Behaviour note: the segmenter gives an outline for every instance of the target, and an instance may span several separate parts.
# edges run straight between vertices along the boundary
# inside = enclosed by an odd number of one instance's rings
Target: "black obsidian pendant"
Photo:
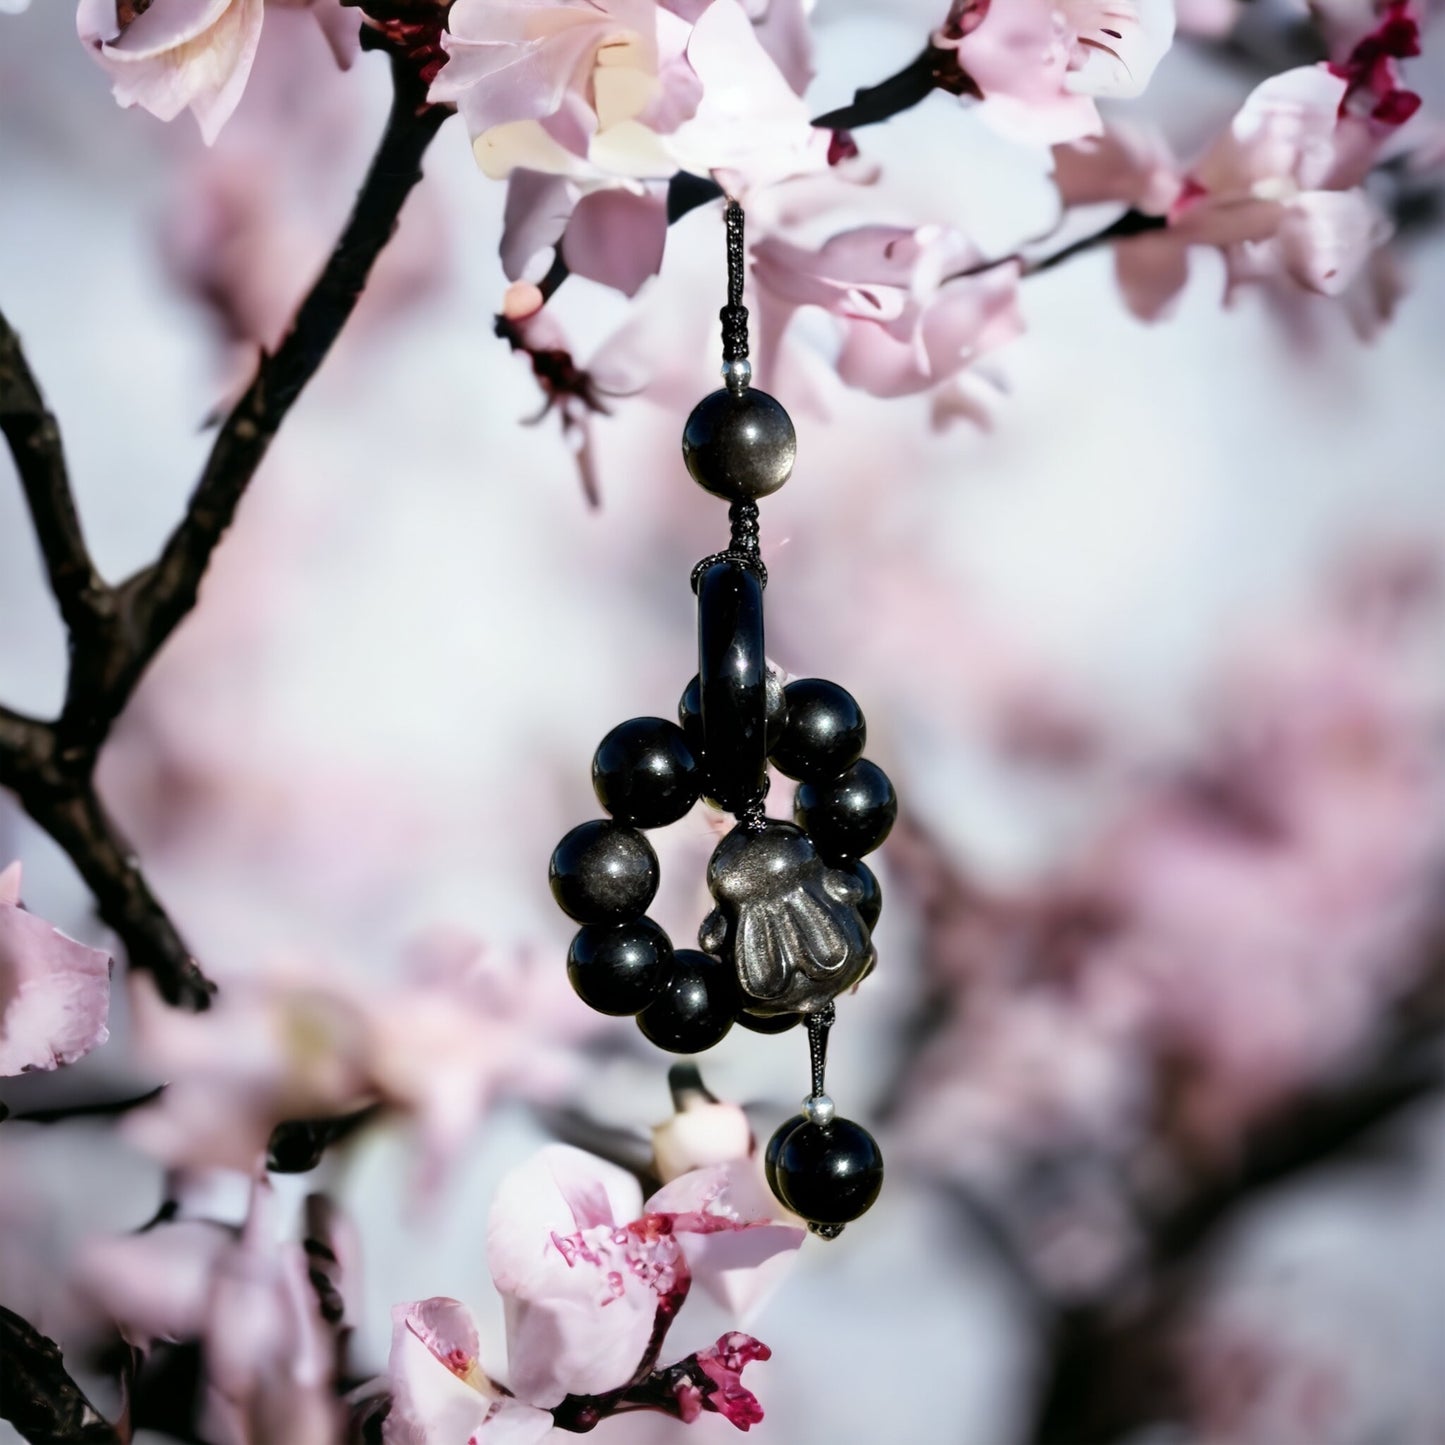
[[[827,1041],[838,997],[856,988],[878,961],[872,935],[883,903],[878,879],[861,858],[884,842],[897,814],[897,797],[884,771],[863,755],[868,735],[863,711],[849,692],[828,680],[807,677],[787,684],[767,660],[758,501],[787,483],[797,453],[793,424],[775,398],[750,388],[746,310],[742,305],[742,215],[728,204],[729,304],[722,309],[725,386],[698,403],[684,429],[682,458],[702,489],[729,501],[729,546],[696,564],[691,578],[697,602],[698,672],[681,694],[676,721],[645,715],[617,725],[601,740],[592,763],[593,790],[608,816],[571,829],[553,853],[548,877],[556,902],[580,927],[566,956],[569,979],[582,1002],[607,1015],[634,1015],[644,1038],[670,1052],[695,1053],[713,1047],[737,1025],[760,1036],[804,1027],[810,1045],[811,1089],[799,1113],[775,1132],[764,1159],[768,1181],[779,1202],[829,1239],[870,1208],[881,1188],[884,1167],[876,1142],[864,1127],[838,1116],[825,1088]],[[647,913],[659,885],[658,859],[642,830],[664,827],[684,817],[700,799],[735,819],[708,864],[707,884],[715,905],[699,927],[699,949],[678,949]],[[797,783],[790,821],[766,815],[770,766]]]

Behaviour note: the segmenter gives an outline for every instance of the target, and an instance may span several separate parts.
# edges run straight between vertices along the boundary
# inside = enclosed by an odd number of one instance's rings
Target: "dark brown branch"
[[[967,95],[978,99],[982,98],[975,82],[959,65],[956,50],[931,44],[896,73],[875,85],[857,89],[851,103],[822,115],[813,121],[814,127],[850,131],[863,126],[880,123],[917,105],[936,89],[958,96]]]
[[[0,784],[14,791],[31,817],[66,850],[94,895],[102,918],[122,940],[132,965],[152,972],[165,998],[202,1008],[213,991],[168,914],[151,892],[128,845],[95,793],[93,778],[100,750],[145,672],[195,602],[209,562],[278,430],[348,320],[420,174],[422,157],[451,108],[427,105],[426,87],[408,53],[392,53],[393,105],[381,141],[342,236],[275,353],[262,357],[255,377],[221,427],[184,516],[154,564],[112,589],[97,574],[83,540],[56,428],[13,331],[0,316],[0,426],[14,455],[52,588],[69,632],[71,662],[63,713],[51,724],[0,708]]]
[[[13,1311],[0,1306],[0,1419],[8,1420],[30,1445],[121,1445],[120,1432],[97,1411],[65,1369],[59,1347]]]
[[[96,606],[104,604],[108,591],[96,571],[84,541],[70,485],[58,427],[27,364],[18,335],[0,313],[0,426],[14,458],[49,580],[63,620],[73,632],[86,630]]]

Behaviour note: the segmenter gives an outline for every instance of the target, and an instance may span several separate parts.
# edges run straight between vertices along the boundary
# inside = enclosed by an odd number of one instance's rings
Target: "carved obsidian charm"
[[[635,1016],[642,1035],[661,1049],[690,1054],[715,1046],[737,1024],[760,1035],[807,1025],[813,1085],[800,1114],[777,1131],[767,1151],[766,1173],[778,1201],[828,1239],[869,1208],[882,1185],[882,1157],[866,1128],[839,1117],[825,1090],[826,1044],[838,997],[856,987],[876,965],[872,932],[883,904],[878,879],[860,859],[883,842],[896,816],[897,800],[886,774],[864,756],[867,724],[854,697],[834,683],[810,677],[787,684],[765,656],[763,597],[768,574],[760,556],[758,499],[784,485],[794,461],[793,424],[776,400],[749,390],[741,210],[728,204],[729,304],[722,311],[726,388],[698,405],[684,433],[684,461],[702,488],[731,500],[729,547],[697,564],[691,581],[697,598],[698,672],[682,695],[676,724],[661,717],[634,718],[608,732],[593,757],[592,784],[607,817],[573,828],[555,850],[548,875],[557,903],[582,926],[568,952],[568,975],[581,1001],[602,1013]],[[700,951],[674,950],[665,932],[646,914],[659,884],[657,856],[641,831],[679,821],[699,799],[737,819],[710,859],[706,879],[715,904],[699,929]],[[796,782],[792,822],[766,817],[770,767]]]
[[[860,908],[866,891],[857,876],[825,865],[805,832],[790,824],[768,820],[759,829],[740,825],[721,841],[708,866],[708,885],[718,905],[702,924],[698,940],[703,951],[733,966],[747,1011],[762,1016],[814,1013],[862,980],[873,966],[876,956]]]

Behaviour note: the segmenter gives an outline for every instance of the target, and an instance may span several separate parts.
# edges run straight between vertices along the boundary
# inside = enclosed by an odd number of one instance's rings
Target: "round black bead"
[[[766,1180],[773,1194],[781,1200],[777,1177],[777,1161],[782,1147],[788,1136],[794,1129],[807,1122],[804,1115],[800,1113],[785,1121],[773,1134],[766,1147],[764,1158],[764,1169]]]
[[[638,1025],[645,1036],[657,1046],[675,1053],[697,1053],[712,1047],[725,1036],[734,1021],[741,1002],[736,977],[730,967],[697,950],[678,950],[671,970],[660,995],[638,1014]]]
[[[881,885],[873,871],[859,858],[843,865],[842,870],[854,876],[862,886],[864,891],[862,899],[856,906],[859,913],[870,932],[875,928],[882,911],[883,901]]]
[[[811,678],[794,681],[786,688],[787,722],[781,736],[770,749],[771,762],[784,774],[798,780],[822,783],[837,777],[861,757],[866,741],[866,721],[855,699],[844,689],[826,680]]]
[[[678,820],[690,810],[702,793],[702,768],[681,727],[660,717],[633,718],[611,730],[598,747],[592,765],[592,782],[600,803],[618,821],[644,828],[661,827]]]
[[[686,740],[696,757],[705,761],[701,707],[701,693],[700,676],[694,675],[680,699],[678,706],[678,719]],[[768,669],[765,679],[765,725],[766,743],[770,750],[781,736],[787,720],[787,702],[784,686],[777,672]]]
[[[810,1222],[826,1225],[842,1225],[858,1218],[872,1206],[881,1190],[884,1172],[882,1154],[869,1131],[849,1120],[837,1118],[825,1126],[805,1122],[790,1129],[778,1145],[772,1169],[775,1193],[783,1203]]]
[[[733,501],[754,501],[779,489],[790,477],[796,455],[796,433],[787,412],[772,396],[752,388],[738,395],[724,388],[712,393],[696,405],[685,424],[682,445],[684,459],[691,475],[705,490]]]
[[[594,820],[575,827],[561,840],[551,858],[548,877],[554,897],[561,909],[580,924],[626,923],[642,916],[653,899],[659,883],[659,863],[644,835],[629,826],[608,820]]]
[[[738,1025],[750,1031],[764,1035],[774,1035],[790,1030],[802,1022],[803,1015],[799,1013],[784,1013],[766,1016],[743,1011],[738,1014],[736,1021]]]
[[[632,923],[584,926],[575,936],[568,952],[567,972],[575,992],[591,1009],[617,1017],[635,1014],[659,997],[668,979],[675,954],[665,930],[645,916]]]
[[[897,801],[893,786],[883,771],[867,759],[859,759],[840,776],[827,783],[801,783],[795,796],[795,820],[808,834],[824,859],[834,865],[860,857],[878,847],[885,840],[897,816]]]

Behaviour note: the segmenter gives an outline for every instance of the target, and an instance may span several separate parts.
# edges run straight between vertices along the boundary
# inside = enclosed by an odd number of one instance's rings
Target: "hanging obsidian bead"
[[[660,1048],[679,1053],[697,1053],[712,1047],[727,1034],[737,1015],[739,1004],[737,983],[729,967],[696,950],[678,950],[666,982],[659,996],[638,1014],[638,1025],[645,1036]]]
[[[585,924],[619,923],[639,918],[651,903],[660,880],[657,856],[640,831],[615,822],[599,820],[579,825],[566,834],[553,853],[549,870],[550,887],[558,904],[572,919]]]
[[[680,726],[658,717],[642,717],[621,724],[605,736],[593,757],[592,780],[599,802],[618,821],[642,828],[662,827],[686,816],[701,795],[702,769]]]
[[[660,996],[673,968],[674,950],[664,930],[644,916],[632,923],[587,925],[578,932],[568,952],[567,967],[569,979],[581,1000],[600,1013],[618,1016],[634,1015]]]
[[[768,1147],[767,1158],[771,1165],[770,1182],[780,1200],[810,1223],[833,1229],[857,1219],[872,1206],[881,1190],[884,1171],[882,1155],[872,1135],[859,1124],[837,1117],[825,1124],[790,1121],[777,1132]]]
[[[876,849],[887,837],[897,816],[897,800],[892,784],[883,771],[867,759],[861,759],[826,783],[805,782],[798,787],[795,799],[795,820],[805,829],[826,861],[835,864],[858,858]]]
[[[784,685],[767,661],[763,604],[768,575],[761,552],[759,502],[787,482],[797,453],[793,424],[777,400],[750,387],[741,210],[728,204],[729,303],[722,310],[725,387],[702,400],[687,419],[681,449],[687,469],[704,490],[730,501],[728,545],[693,568],[699,670],[679,699],[676,723],[656,715],[632,718],[609,731],[595,750],[591,781],[608,818],[574,827],[556,848],[548,874],[561,909],[581,925],[566,956],[569,979],[581,1000],[603,1014],[635,1015],[641,1035],[663,1050],[690,1054],[711,1048],[736,1024],[760,1036],[803,1028],[810,1044],[811,1088],[800,1113],[776,1131],[766,1150],[765,1171],[775,1196],[829,1239],[873,1204],[884,1177],[878,1145],[862,1126],[839,1117],[825,1087],[827,1041],[837,998],[855,989],[877,964],[872,934],[883,903],[878,879],[861,859],[885,839],[898,811],[893,789],[882,770],[862,756],[868,733],[862,709],[844,687],[816,677]],[[646,913],[658,889],[658,859],[641,831],[678,822],[700,799],[735,819],[709,860],[706,879],[713,906],[698,928],[699,949],[678,949]],[[767,817],[768,763],[797,783],[792,821]]]
[[[771,762],[784,774],[797,780],[825,782],[835,778],[861,757],[866,741],[866,724],[862,711],[850,693],[835,684],[822,679],[810,678],[796,680],[785,688],[787,720],[781,735],[770,749]]]

